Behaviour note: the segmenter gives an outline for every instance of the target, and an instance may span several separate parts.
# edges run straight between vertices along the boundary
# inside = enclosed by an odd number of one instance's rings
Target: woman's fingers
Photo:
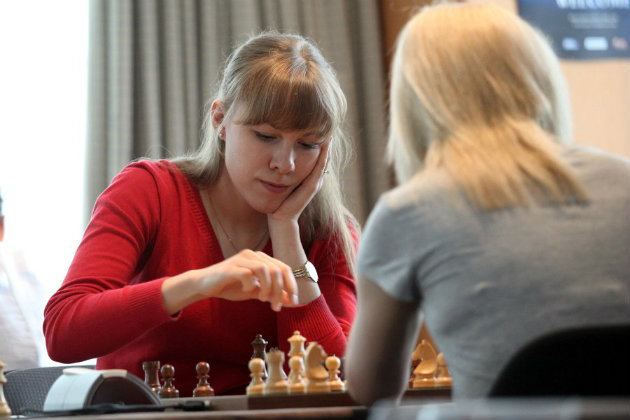
[[[291,269],[288,265],[278,260],[273,258],[262,252],[258,252],[260,258],[267,260],[270,264],[274,264],[277,269],[277,276],[279,292],[277,296],[279,300],[285,301],[285,299],[280,292],[285,292],[291,303],[297,303],[297,293],[298,291],[296,282]]]
[[[256,252],[249,250],[244,250],[235,256],[235,264],[251,271],[251,278],[242,280],[243,284],[243,291],[251,291],[258,287],[258,299],[262,301],[269,301],[273,309],[277,311],[288,301],[293,302],[297,302],[297,287],[290,268],[285,264],[261,252]]]

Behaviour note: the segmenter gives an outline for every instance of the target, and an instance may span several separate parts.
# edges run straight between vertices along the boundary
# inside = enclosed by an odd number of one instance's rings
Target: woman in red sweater
[[[73,363],[97,357],[97,368],[123,368],[142,377],[142,361],[155,360],[174,365],[180,396],[190,396],[196,382],[194,367],[199,360],[211,363],[210,381],[217,394],[243,393],[249,378],[247,363],[252,353],[251,340],[260,333],[273,345],[287,352],[287,340],[296,329],[310,341],[320,342],[328,353],[342,355],[355,313],[356,296],[352,261],[359,233],[352,215],[343,207],[337,173],[343,166],[347,144],[341,130],[347,103],[332,69],[312,43],[299,36],[265,32],[248,40],[229,56],[217,94],[206,116],[203,142],[197,154],[173,160],[141,161],[127,166],[97,200],[91,220],[61,288],[51,297],[45,312],[44,328],[49,356],[58,362]]]

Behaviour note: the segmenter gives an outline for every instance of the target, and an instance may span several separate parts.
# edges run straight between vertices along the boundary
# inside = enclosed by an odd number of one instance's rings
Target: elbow
[[[367,407],[371,406],[379,400],[397,400],[403,393],[405,387],[400,386],[400,381],[391,380],[387,375],[378,375],[379,371],[382,374],[381,370],[369,367],[367,372],[363,369],[353,365],[351,362],[346,365],[346,376],[347,380],[346,385],[347,391],[353,400],[358,403]]]
[[[70,356],[67,351],[68,347],[63,345],[63,340],[60,340],[59,337],[54,334],[52,334],[47,330],[45,334],[46,348],[47,352],[50,359],[56,362],[65,364],[76,362]]]
[[[46,347],[46,350],[50,359],[56,362],[65,364],[72,363],[76,363],[84,360],[85,359],[73,354],[73,344],[65,336],[73,333],[66,328],[60,328],[59,322],[56,322],[54,317],[49,314],[46,314],[43,327]]]
[[[359,381],[355,381],[349,378],[347,382],[347,391],[354,401],[364,406],[369,407],[373,405],[378,401],[383,400],[395,400],[399,397],[398,392],[394,392],[390,390],[380,388],[378,382],[371,384],[366,384]]]

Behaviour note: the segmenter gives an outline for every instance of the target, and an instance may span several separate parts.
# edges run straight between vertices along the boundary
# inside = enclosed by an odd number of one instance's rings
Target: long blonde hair
[[[349,158],[349,142],[342,129],[347,107],[346,100],[333,70],[313,43],[300,35],[265,32],[252,37],[232,52],[226,63],[216,97],[222,102],[225,110],[224,121],[230,120],[236,108],[234,104],[239,103],[239,123],[251,125],[266,123],[280,130],[289,129],[294,130],[315,129],[322,138],[331,137],[327,170],[321,189],[307,206],[299,218],[302,242],[307,250],[314,239],[335,235],[338,239],[349,266],[353,271],[355,248],[349,223],[358,231],[358,223],[344,205],[340,188],[339,173]],[[190,156],[176,159],[175,163],[195,182],[201,185],[210,185],[216,181],[224,164],[224,142],[219,139],[220,127],[213,127],[210,112],[206,112],[202,133],[202,143],[197,152]]]
[[[558,156],[558,144],[571,142],[568,96],[557,59],[543,36],[513,13],[493,5],[478,3],[445,3],[424,8],[407,23],[399,38],[393,65],[391,91],[391,119],[388,152],[393,161],[398,179],[403,182],[422,170],[444,169],[478,208],[491,209],[528,205],[532,199],[562,203],[586,202],[587,196],[570,169]]]

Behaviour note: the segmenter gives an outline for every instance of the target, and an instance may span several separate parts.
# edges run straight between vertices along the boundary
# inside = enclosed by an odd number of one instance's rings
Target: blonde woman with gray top
[[[513,13],[486,3],[446,4],[426,7],[409,21],[400,35],[393,64],[389,150],[401,185],[382,197],[367,222],[358,255],[358,313],[349,341],[346,370],[349,392],[361,403],[370,404],[379,398],[400,396],[409,376],[409,360],[423,314],[437,345],[443,351],[453,379],[454,397],[485,397],[504,364],[525,344],[547,333],[577,326],[630,324],[630,185],[630,161],[603,152],[571,145],[567,96],[558,61],[543,36]]]

